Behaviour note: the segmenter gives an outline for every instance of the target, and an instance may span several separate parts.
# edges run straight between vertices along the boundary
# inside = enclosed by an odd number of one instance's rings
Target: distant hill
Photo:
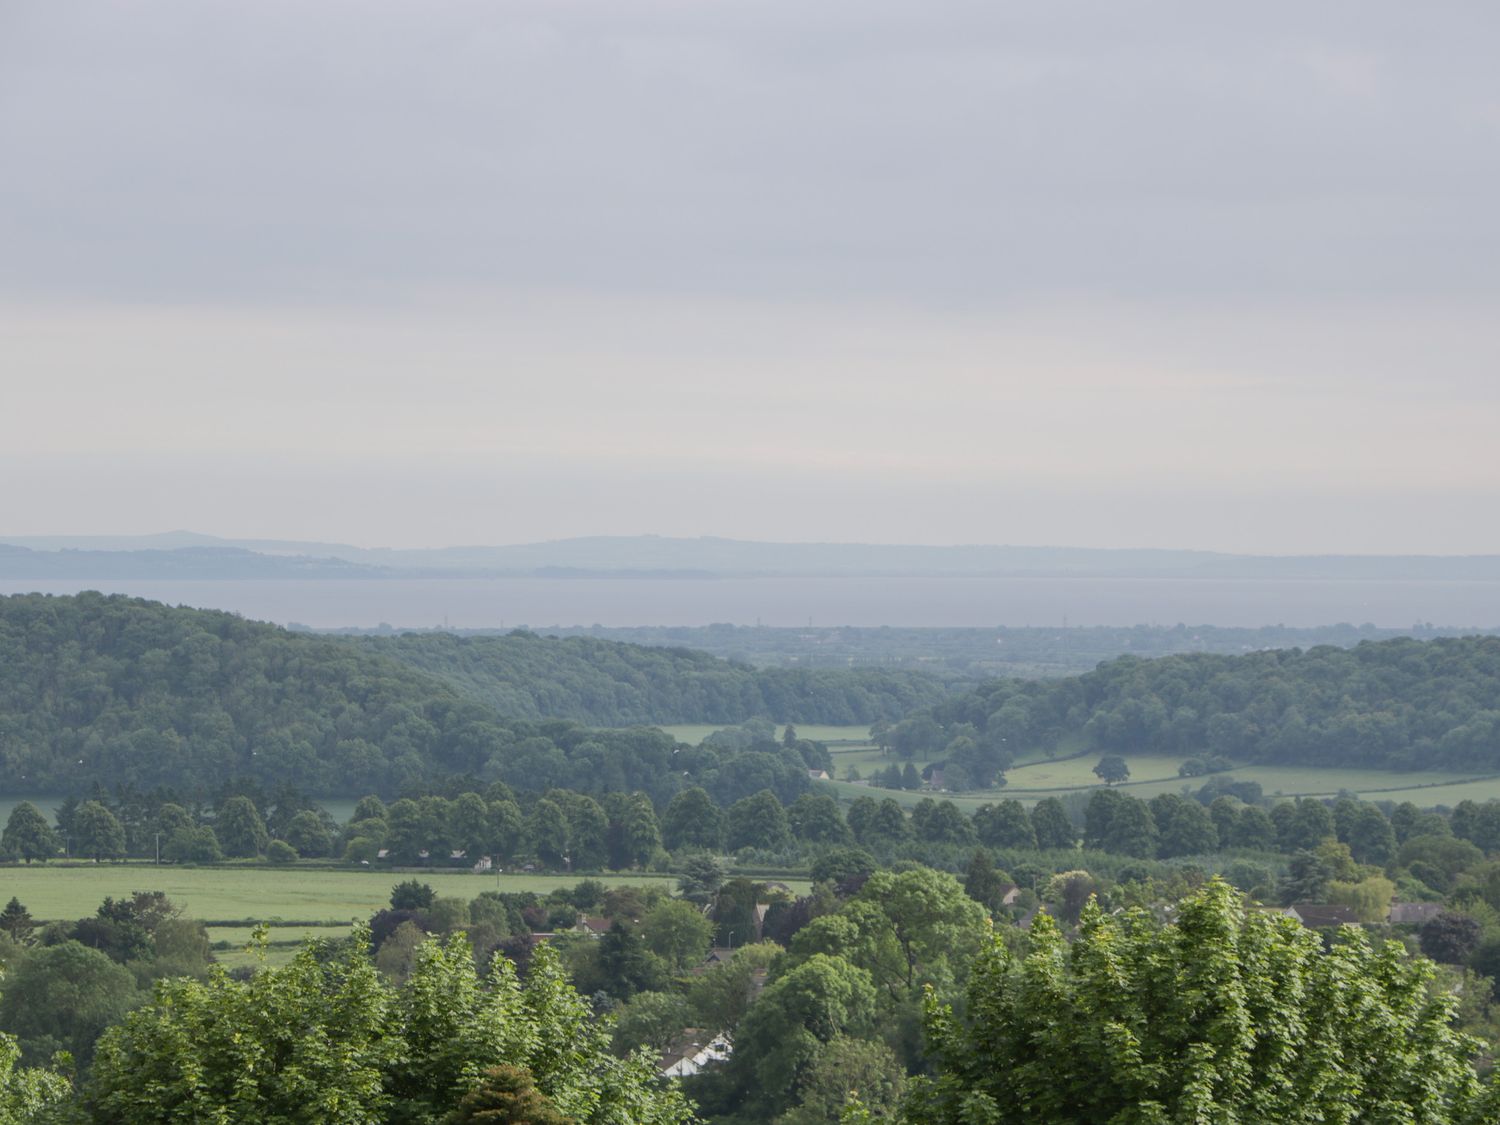
[[[208,791],[234,777],[249,777],[269,787],[287,783],[312,793],[390,792],[413,782],[467,773],[533,790],[561,786],[589,792],[641,788],[658,795],[676,791],[684,768],[711,772],[720,766],[702,755],[674,757],[678,748],[660,731],[597,731],[589,726],[623,722],[738,722],[757,715],[801,722],[864,722],[942,698],[937,682],[906,674],[760,672],[699,654],[591,641],[573,641],[523,636],[466,640],[444,636],[363,640],[307,636],[228,614],[90,593],[66,597],[27,595],[0,598],[0,792],[73,792],[95,783]],[[763,755],[744,776],[771,779],[788,768]],[[805,787],[807,773],[795,762],[791,779]]]
[[[383,570],[332,557],[316,558],[304,555],[274,556],[234,547],[188,547],[168,549],[108,550],[81,549],[40,550],[0,543],[0,578],[21,579],[300,579],[344,579],[388,576]]]
[[[441,575],[500,576],[821,576],[964,575],[1138,577],[1198,579],[1250,578],[1405,579],[1500,581],[1500,556],[1251,556],[1200,551],[977,545],[932,546],[877,544],[755,542],[722,538],[588,537],[506,546],[465,546],[425,549],[358,548],[344,544],[257,539],[219,539],[188,532],[172,532],[156,537],[0,537],[2,541],[51,559],[68,553],[91,554],[92,565],[133,567],[124,577],[173,576],[181,572],[165,569],[149,573],[138,567],[207,566],[209,555],[185,555],[183,564],[173,558],[184,552],[229,551],[281,559],[341,562],[367,568],[366,576],[411,577]],[[235,578],[247,562],[232,552],[223,556],[223,571],[204,576]],[[264,576],[307,576],[290,567]],[[101,578],[118,576],[113,572],[86,575]]]
[[[556,638],[521,632],[500,636],[458,637],[444,632],[360,639],[369,651],[387,655],[442,680],[462,694],[508,716],[524,718],[556,717],[609,726],[687,722],[735,724],[759,715],[796,723],[848,725],[895,719],[946,698],[947,693],[934,677],[914,671],[755,668],[684,648],[650,647],[585,637]]]

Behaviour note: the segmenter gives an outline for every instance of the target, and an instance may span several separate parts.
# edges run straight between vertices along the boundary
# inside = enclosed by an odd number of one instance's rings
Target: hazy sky
[[[1252,551],[1500,552],[1500,9],[1481,3],[1097,3],[583,0],[0,0],[0,533],[123,533],[173,529],[409,546],[635,532],[797,539],[1187,546]]]

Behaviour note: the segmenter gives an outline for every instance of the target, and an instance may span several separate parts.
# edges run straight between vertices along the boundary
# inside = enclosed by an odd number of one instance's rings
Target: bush
[[[295,863],[298,858],[297,851],[289,844],[281,840],[272,840],[267,848],[266,857],[271,864],[284,865]]]

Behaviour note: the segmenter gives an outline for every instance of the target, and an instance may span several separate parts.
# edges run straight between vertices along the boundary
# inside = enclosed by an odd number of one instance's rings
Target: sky
[[[1500,207],[1500,10],[1482,3],[1257,4],[631,0],[0,0],[0,534],[128,534],[186,528],[214,534],[412,546],[645,533],[795,540],[1190,547],[1247,552],[1500,553]]]

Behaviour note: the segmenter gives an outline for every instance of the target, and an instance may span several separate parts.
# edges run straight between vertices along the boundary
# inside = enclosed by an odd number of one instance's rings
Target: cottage
[[[665,1077],[685,1077],[699,1073],[712,1063],[728,1061],[732,1053],[732,1045],[727,1035],[721,1033],[711,1036],[703,1029],[689,1028],[662,1053],[657,1062],[659,1073]]]
[[[818,781],[831,781],[832,777],[827,770],[809,768],[808,775],[811,780]]]
[[[1386,920],[1393,925],[1422,925],[1436,918],[1443,910],[1442,903],[1422,902],[1409,902],[1405,903],[1391,903]]]

